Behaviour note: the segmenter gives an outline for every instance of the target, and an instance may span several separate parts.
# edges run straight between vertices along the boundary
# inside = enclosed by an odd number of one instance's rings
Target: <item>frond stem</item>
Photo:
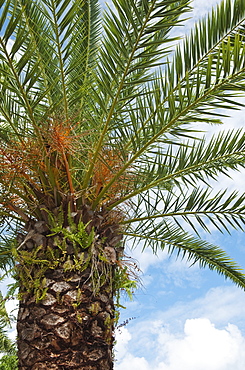
[[[63,91],[63,97],[64,107],[65,117],[67,121],[69,120],[68,109],[68,103],[66,90],[65,75],[63,63],[62,52],[60,43],[58,26],[58,22],[56,14],[55,1],[53,0],[51,0],[52,8],[52,12],[54,19],[54,29],[56,40],[58,55],[60,67],[61,79]]]
[[[174,173],[157,180],[156,180],[145,186],[133,192],[122,198],[113,204],[110,208],[112,208],[133,197],[144,191],[146,191],[163,182],[166,181],[173,179],[180,176],[186,172],[188,171],[188,172],[192,171],[193,174],[193,170],[197,171],[203,169],[200,167],[205,167],[205,166],[217,161],[221,160],[227,159],[232,156],[237,155],[245,155],[245,151],[243,152],[236,152],[215,158],[215,159],[205,162],[199,163],[196,165],[191,166],[187,168],[185,168]]]
[[[244,22],[245,18],[242,19],[242,20],[226,33],[225,34],[219,41],[214,44],[212,48],[207,51],[196,63],[188,72],[187,70],[189,76],[191,76],[195,70],[200,64],[203,61],[210,55],[212,54],[216,47],[222,43],[231,33],[241,26]],[[168,100],[168,96],[175,92],[180,87],[182,83],[184,83],[186,79],[186,75],[179,80],[175,87],[169,90],[169,94],[158,104],[157,104],[155,109],[151,114],[144,122],[141,127],[145,127],[150,120],[157,114],[159,108],[165,104]],[[126,150],[130,147],[131,141],[128,141],[128,143],[126,143],[125,148]],[[140,128],[136,131],[138,135],[143,129],[144,128]]]
[[[103,189],[98,196],[93,205],[96,206],[112,184],[119,179],[122,174],[128,169],[131,164],[139,158],[141,154],[142,154],[147,150],[149,146],[157,141],[159,137],[179,120],[181,116],[183,116],[205,99],[210,95],[217,90],[229,80],[230,80],[230,76],[229,76],[218,84],[215,85],[192,103],[187,105],[182,111],[170,120],[168,124],[165,126],[157,133],[140,149],[134,154],[131,158],[117,173],[108,183]],[[114,203],[113,207],[132,197],[133,196],[129,195],[124,197],[120,200]],[[244,74],[245,68],[243,68],[235,74],[232,75],[233,78],[242,73]],[[151,184],[157,185],[162,180],[158,180]],[[141,190],[142,192],[144,188],[139,191],[137,191],[131,194],[137,195]],[[164,179],[171,178],[171,174]],[[147,185],[145,191],[150,187]],[[241,154],[240,152],[236,154]],[[179,171],[183,172],[184,170]],[[232,153],[235,154],[237,153]]]
[[[103,144],[104,138],[109,126],[112,117],[117,103],[127,75],[130,68],[130,65],[136,51],[139,43],[144,31],[151,13],[153,11],[156,0],[154,0],[151,7],[149,10],[148,15],[147,15],[136,40],[131,52],[127,63],[120,83],[118,87],[117,92],[111,105],[104,127],[100,136],[100,138],[96,147],[95,152],[83,184],[83,188],[85,189],[87,187],[91,177],[95,164],[96,161],[99,155],[99,153]],[[95,207],[97,203],[98,202],[95,202]]]
[[[40,131],[40,129],[36,124],[36,123],[32,109],[29,103],[28,98],[24,89],[19,79],[19,77],[14,67],[14,65],[11,58],[10,57],[4,42],[3,41],[1,36],[0,38],[0,44],[2,48],[7,59],[9,65],[17,83],[19,89],[21,93],[27,108],[27,111],[32,123],[34,129],[38,138],[39,138],[39,142],[42,143],[42,139]]]
[[[205,216],[210,214],[213,215],[225,215],[223,214],[232,215],[239,215],[243,214],[239,212],[229,211],[222,212],[220,211],[187,211],[185,212],[173,212],[160,214],[142,217],[135,218],[126,220],[124,220],[119,224],[131,224],[131,223],[144,221],[152,219],[162,218],[166,217],[183,216],[194,215],[192,216],[199,215],[203,215]],[[245,218],[245,213],[244,214],[243,212],[244,216]]]
[[[63,148],[62,153],[62,155],[65,165],[66,172],[68,181],[71,194],[72,195],[76,194],[75,193],[74,187],[73,186],[73,182],[71,176],[69,165],[67,158],[67,156]]]

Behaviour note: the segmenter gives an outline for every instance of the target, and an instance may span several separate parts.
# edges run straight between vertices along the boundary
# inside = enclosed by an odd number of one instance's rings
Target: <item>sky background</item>
[[[190,267],[186,262],[161,252],[155,257],[150,249],[143,252],[138,248],[127,253],[137,260],[142,272],[141,276],[142,286],[135,294],[133,303],[128,300],[122,303],[128,308],[122,311],[119,323],[123,324],[128,319],[128,324],[118,329],[116,337],[117,342],[115,354],[116,360],[115,370],[245,370],[245,292],[238,288],[215,272],[204,269],[200,269],[198,265]],[[232,235],[221,234],[213,230],[211,235],[201,234],[205,239],[224,248],[245,269],[245,236],[240,232],[232,232]],[[194,0],[193,5],[192,19],[187,22],[180,32],[184,34],[188,33],[194,22],[204,15],[220,1],[214,0]],[[219,183],[214,184],[215,189],[226,188],[244,192],[244,180],[245,172],[231,172],[231,179],[221,175]],[[245,110],[228,112],[231,116],[224,120],[223,130],[228,130],[245,126]],[[222,129],[214,126],[209,128],[210,134]]]
[[[245,293],[215,272],[199,269],[198,264],[190,267],[186,262],[169,256],[164,251],[155,256],[150,249],[142,252],[140,247],[126,252],[137,261],[141,271],[141,287],[136,291],[132,302],[124,298],[121,303],[128,308],[121,311],[119,325],[128,320],[128,324],[117,329],[116,333],[115,364],[115,370],[245,370]],[[214,230],[211,235],[201,234],[204,238],[213,243],[222,246],[245,269],[245,236],[240,232],[234,232],[230,235],[221,235]],[[216,0],[194,0],[193,5],[192,19],[186,22],[180,33],[188,33],[194,21],[205,14],[220,1]],[[218,189],[228,187],[231,191],[235,189],[243,192],[245,171],[240,173],[233,172],[230,179],[221,175],[219,182],[213,185]],[[245,111],[230,111],[231,117],[224,120],[223,130],[245,126]],[[16,303],[12,301],[6,303],[8,311],[12,311]],[[16,334],[14,327],[10,331],[10,337],[14,339]],[[210,127],[209,132],[213,133],[221,127]],[[4,293],[6,285],[9,281],[5,281],[2,287]]]

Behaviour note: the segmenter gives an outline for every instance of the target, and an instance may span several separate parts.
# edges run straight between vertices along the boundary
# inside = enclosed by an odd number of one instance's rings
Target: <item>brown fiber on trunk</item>
[[[47,270],[46,275],[48,289],[44,299],[37,304],[33,295],[29,293],[22,296],[19,310],[17,330],[18,334],[19,370],[60,369],[107,370],[113,369],[112,349],[113,343],[113,330],[114,308],[112,295],[105,286],[98,294],[94,296],[91,286],[85,283],[88,276],[84,273],[65,273],[62,269],[56,270]]]
[[[119,257],[119,248],[115,246],[121,238],[115,225],[103,226],[102,221],[95,226],[88,228],[87,235],[93,231],[93,241],[89,247],[85,247],[66,238],[60,233],[52,234],[44,221],[39,221],[32,224],[27,235],[19,234],[18,261],[17,272],[19,277],[20,287],[20,305],[17,322],[19,370],[61,369],[102,370],[113,370],[113,358],[114,326],[115,310],[113,300],[115,291],[113,283],[116,262]]]

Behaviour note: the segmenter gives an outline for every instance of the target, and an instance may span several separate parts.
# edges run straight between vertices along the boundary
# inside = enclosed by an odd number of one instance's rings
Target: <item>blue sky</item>
[[[141,276],[142,286],[135,292],[134,301],[125,300],[121,303],[127,306],[127,310],[122,310],[119,324],[129,319],[128,325],[119,328],[116,333],[117,344],[115,353],[116,361],[115,370],[241,370],[245,370],[245,292],[208,269],[200,270],[198,265],[190,267],[185,261],[177,260],[174,255],[170,258],[164,251],[155,256],[149,248],[142,253],[140,248],[126,252],[136,260],[142,272]],[[245,268],[245,236],[240,232],[233,232],[231,236],[225,234],[221,235],[215,231],[210,235],[201,234],[204,238],[222,247]],[[245,170],[241,173],[235,172],[231,174],[231,179],[221,176],[219,182],[213,185],[218,189],[226,188],[244,191],[244,182]],[[187,33],[194,21],[203,15],[220,1],[214,0],[194,0],[193,19],[188,21],[182,31]],[[245,110],[230,112],[231,117],[224,120],[223,130],[245,126]],[[15,302],[11,301],[6,304],[9,311],[13,309]],[[210,134],[216,131],[217,127],[209,127]],[[14,339],[15,333],[14,327],[9,335]]]
[[[117,329],[116,360],[115,370],[233,370],[245,370],[245,292],[215,273],[206,269],[199,269],[198,265],[190,267],[185,261],[176,260],[175,256],[170,257],[162,251],[158,256],[153,256],[150,249],[143,252],[139,249],[127,252],[136,259],[142,271],[141,279],[143,287],[136,292],[133,302],[125,301],[127,309],[121,311],[120,323],[132,318],[127,325]],[[223,247],[245,269],[245,236],[240,232],[232,232],[232,235],[223,234],[213,231],[211,235],[201,234],[204,238]],[[236,189],[244,193],[244,179],[245,171],[231,173],[231,179],[221,176],[219,181],[213,186],[217,189],[227,188],[232,191]],[[188,32],[194,21],[205,14],[216,4],[220,2],[215,0],[194,0],[193,5],[192,20],[188,21],[182,31],[184,33]],[[229,112],[230,117],[225,119],[222,130],[227,130],[245,126],[245,110]],[[210,135],[220,129],[220,127],[208,127]]]
[[[134,302],[124,302],[127,307],[121,315],[120,322],[132,317],[129,324],[119,329],[117,334],[116,357],[116,370],[128,369],[133,370],[218,370],[241,370],[245,368],[245,292],[226,281],[215,273],[208,270],[201,270],[196,266],[190,267],[183,261],[168,257],[162,253],[157,258],[153,258],[148,250],[145,256],[140,256],[140,250],[132,253],[143,267],[142,281],[145,287],[136,292]],[[244,236],[236,232],[231,236],[219,237],[213,234],[213,240],[226,248],[245,268],[245,259]]]

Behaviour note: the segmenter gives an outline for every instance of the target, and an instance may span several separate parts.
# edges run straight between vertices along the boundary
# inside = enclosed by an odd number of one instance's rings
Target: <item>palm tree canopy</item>
[[[221,132],[207,141],[205,134],[201,137],[197,129],[202,124],[221,124],[225,109],[239,109],[242,105],[237,98],[245,92],[245,2],[241,0],[225,0],[205,18],[199,21],[185,38],[181,39],[181,25],[189,15],[191,4],[189,0],[112,0],[113,8],[101,11],[97,0],[1,0],[0,33],[0,155],[1,159],[0,178],[0,219],[2,227],[0,265],[3,269],[12,260],[10,252],[16,249],[12,235],[31,220],[45,221],[66,203],[74,213],[86,201],[93,211],[106,210],[120,223],[125,240],[144,241],[144,248],[150,247],[155,251],[166,248],[188,258],[191,263],[199,262],[202,267],[207,266],[228,277],[241,287],[245,289],[245,276],[242,270],[222,249],[199,238],[200,228],[209,232],[209,223],[221,232],[234,228],[243,230],[245,218],[245,195],[235,192],[231,194],[224,190],[217,193],[210,187],[210,179],[217,180],[220,173],[229,176],[229,170],[240,170],[245,164],[245,135],[243,130]],[[192,228],[193,234],[186,231],[186,223]]]

